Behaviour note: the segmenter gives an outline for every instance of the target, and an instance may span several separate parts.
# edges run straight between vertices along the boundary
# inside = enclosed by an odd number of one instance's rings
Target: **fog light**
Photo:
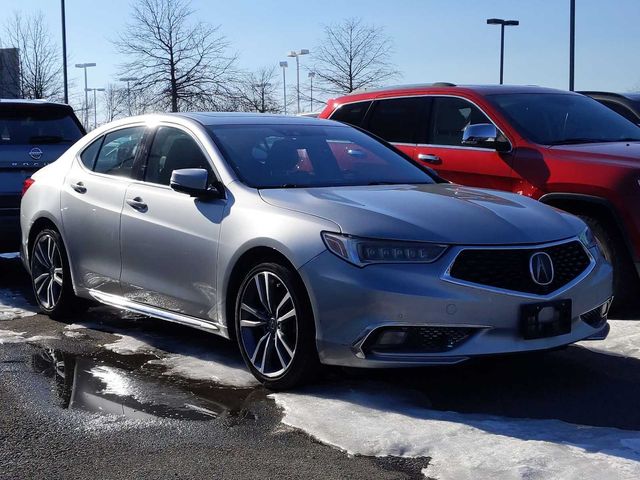
[[[388,346],[399,345],[403,344],[406,340],[408,333],[407,329],[387,329],[381,333],[376,341],[376,345],[381,346]]]

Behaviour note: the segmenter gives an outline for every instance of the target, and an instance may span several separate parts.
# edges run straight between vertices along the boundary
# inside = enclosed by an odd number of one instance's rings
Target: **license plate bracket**
[[[570,333],[571,331],[572,303],[570,299],[549,302],[521,305],[521,311],[520,328],[522,337],[527,340],[553,337]]]

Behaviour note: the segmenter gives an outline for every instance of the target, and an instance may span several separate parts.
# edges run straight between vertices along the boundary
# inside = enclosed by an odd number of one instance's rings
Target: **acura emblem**
[[[39,160],[42,156],[43,155],[43,151],[39,148],[38,147],[34,147],[28,153],[31,158],[35,160]]]
[[[536,284],[543,286],[551,284],[554,278],[554,271],[553,262],[550,256],[544,252],[538,252],[531,255],[529,265],[531,277]]]

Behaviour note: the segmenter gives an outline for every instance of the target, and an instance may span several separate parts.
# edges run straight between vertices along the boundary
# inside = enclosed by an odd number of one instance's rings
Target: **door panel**
[[[225,202],[221,200],[202,201],[174,191],[161,185],[134,183],[128,187],[122,217],[121,234],[122,266],[121,283],[124,295],[131,300],[200,318],[215,320],[216,291],[215,286],[216,266],[219,232],[225,206]]]
[[[462,135],[466,125],[493,122],[473,104],[464,99],[455,97],[434,97],[427,132],[422,137],[415,150],[415,159],[437,171],[442,177],[455,183],[471,186],[511,191],[514,183],[514,174],[512,168],[512,155],[489,149],[462,146]]]
[[[215,320],[216,290],[216,265],[220,227],[227,200],[200,200],[172,190],[169,186],[172,170],[186,168],[207,168],[211,181],[215,178],[207,157],[195,139],[183,130],[161,125],[155,133],[144,170],[144,182],[133,182],[126,191],[121,228],[121,244],[122,264],[121,283],[124,295],[134,301],[204,319]]]
[[[61,194],[62,217],[65,233],[65,242],[77,284],[86,288],[99,290],[107,293],[120,294],[119,280],[121,267],[120,254],[120,218],[126,189],[130,182],[131,169],[144,133],[144,127],[129,127],[111,132],[93,142],[80,154],[80,162],[76,159],[66,177]],[[106,174],[98,174],[83,167],[81,163],[94,170],[97,168]]]

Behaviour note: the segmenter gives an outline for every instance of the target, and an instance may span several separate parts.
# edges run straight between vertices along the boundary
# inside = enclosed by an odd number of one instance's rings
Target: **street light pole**
[[[84,123],[85,127],[88,127],[89,120],[88,115],[88,102],[87,69],[89,67],[95,67],[97,63],[82,63],[78,64],[74,64],[76,68],[84,68],[84,76],[85,98],[85,109],[84,107],[85,113],[84,118],[85,122]]]
[[[297,83],[297,112],[299,115],[300,111],[300,83],[299,66],[300,68],[299,60],[299,56],[306,55],[310,53],[308,49],[302,49],[298,51],[293,51],[289,52],[288,57],[295,57],[296,61]]]
[[[515,20],[507,20],[495,18],[490,18],[492,19],[487,19],[486,23],[490,25],[501,25],[501,34],[500,57],[500,85],[504,84],[503,83],[504,63],[504,44],[505,26],[515,26],[519,25],[519,21]]]
[[[138,80],[138,78],[132,77],[124,77],[119,79],[120,81],[125,82],[126,82],[127,86],[127,95],[128,111],[128,115],[131,116],[132,114],[131,104],[130,91],[130,82],[133,82]]]
[[[288,62],[286,61],[282,61],[278,63],[282,69],[283,75],[283,97],[284,113],[286,116],[287,112],[287,105],[286,84],[286,69],[288,66]]]
[[[68,83],[67,60],[66,35],[66,25],[65,4],[65,0],[61,0],[61,10],[62,44],[63,68],[63,73],[64,103],[69,103],[68,94]]]
[[[97,128],[97,103],[96,92],[100,91],[102,92],[106,90],[103,88],[87,88],[84,93],[88,93],[88,91],[93,91],[94,107],[94,129]]]
[[[570,0],[570,58],[569,62],[570,66],[569,75],[569,90],[574,92],[574,83],[575,49],[575,0]]]
[[[310,111],[313,112],[313,80],[315,76],[315,72],[310,72],[308,73],[308,77],[310,80]]]

